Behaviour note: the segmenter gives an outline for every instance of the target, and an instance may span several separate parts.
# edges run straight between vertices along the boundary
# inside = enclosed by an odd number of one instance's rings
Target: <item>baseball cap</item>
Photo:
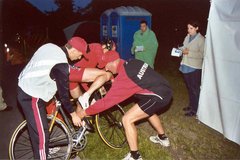
[[[112,62],[120,58],[119,53],[115,51],[109,51],[104,54],[103,55],[101,58],[101,60],[99,62],[98,66],[99,68],[103,68],[110,62]]]
[[[72,45],[71,46],[84,54],[86,54],[87,48],[87,43],[83,38],[79,37],[72,37],[68,42],[68,44]]]

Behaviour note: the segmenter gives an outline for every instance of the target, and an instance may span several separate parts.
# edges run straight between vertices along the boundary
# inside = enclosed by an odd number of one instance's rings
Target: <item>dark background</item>
[[[100,16],[103,11],[110,8],[115,8],[121,6],[137,6],[142,7],[152,13],[152,28],[155,32],[161,47],[161,43],[168,44],[181,43],[174,40],[176,36],[183,38],[186,33],[186,25],[189,20],[198,20],[202,25],[202,33],[204,34],[206,29],[207,19],[210,4],[209,0],[176,0],[172,1],[166,0],[95,0],[88,6],[78,12],[72,12],[73,7],[70,0],[56,0],[59,8],[56,12],[42,13],[28,2],[24,0],[1,0],[3,4],[3,23],[3,36],[5,41],[12,41],[14,35],[18,32],[23,35],[30,30],[42,29],[44,31],[48,30],[49,39],[53,42],[60,45],[65,44],[65,38],[62,31],[64,28],[74,23],[85,20],[90,21],[95,21],[99,22]],[[92,35],[92,30],[90,29],[82,28],[83,32],[86,36],[87,40],[94,36],[96,42],[99,41],[99,35]],[[99,32],[99,27],[94,29]]]
[[[18,75],[24,66],[24,64],[20,65],[11,65],[5,61],[5,56],[3,44],[7,43],[17,48],[23,52],[16,42],[16,33],[18,33],[25,39],[29,49],[24,54],[29,58],[39,46],[46,42],[52,42],[62,46],[66,41],[63,31],[64,28],[74,23],[81,21],[92,21],[97,22],[96,25],[89,26],[85,25],[79,29],[78,34],[84,38],[89,42],[99,42],[99,22],[101,13],[107,9],[122,6],[138,6],[144,8],[152,13],[152,29],[156,34],[159,44],[158,53],[156,59],[155,68],[159,71],[164,70],[164,67],[170,67],[178,64],[180,59],[172,58],[169,54],[172,47],[182,44],[182,42],[187,32],[186,31],[187,22],[191,20],[198,20],[201,24],[201,33],[205,35],[207,23],[207,19],[210,6],[209,0],[95,0],[88,6],[76,12],[71,11],[73,8],[71,0],[55,0],[59,7],[57,11],[45,14],[40,11],[29,3],[24,0],[0,0],[0,53],[1,57],[0,77],[1,85],[4,91],[4,97],[8,105],[13,107],[13,111],[4,112],[0,112],[0,138],[0,159],[8,159],[8,144],[11,136],[15,128],[23,119],[17,105],[16,97],[17,79]]]

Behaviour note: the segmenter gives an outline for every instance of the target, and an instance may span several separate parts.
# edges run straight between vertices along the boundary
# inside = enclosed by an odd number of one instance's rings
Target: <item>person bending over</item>
[[[72,120],[75,126],[81,126],[81,119],[79,118],[71,104],[69,94],[69,70],[73,70],[73,68],[69,68],[68,59],[72,61],[76,60],[81,58],[83,54],[83,49],[86,44],[85,40],[79,37],[72,37],[64,47],[60,47],[54,44],[50,43],[46,44],[42,46],[36,51],[31,59],[19,76],[18,89],[18,100],[20,104],[27,122],[28,129],[33,148],[34,155],[34,159],[44,160],[48,158],[49,138],[48,126],[46,110],[46,103],[51,100],[58,90],[59,98],[67,112],[71,115]]]
[[[138,151],[137,134],[137,130],[135,126],[135,122],[147,118],[151,124],[156,130],[159,134],[156,136],[151,136],[150,139],[152,142],[161,144],[161,145],[166,147],[170,145],[169,139],[165,134],[164,130],[162,126],[159,118],[156,113],[169,104],[169,103],[172,98],[172,90],[169,84],[165,78],[153,70],[148,64],[136,59],[127,61],[120,59],[117,52],[110,51],[104,54],[103,60],[105,63],[105,69],[112,72],[113,74],[117,74],[112,84],[112,86],[104,98],[102,98],[85,110],[78,111],[78,115],[81,117],[84,117],[88,115],[93,115],[101,112],[108,109],[117,104],[127,99],[132,96],[135,96],[138,100],[138,102],[126,112],[122,119],[123,125],[124,126],[127,139],[130,148],[130,152],[126,155],[125,160],[136,159],[142,159]]]
[[[78,99],[82,107],[85,109],[90,106],[89,105],[89,99],[92,93],[96,90],[100,88],[103,84],[111,79],[112,75],[110,72],[106,72],[106,71],[101,69],[105,67],[102,60],[104,54],[110,50],[115,50],[115,45],[112,41],[108,39],[107,41],[101,44],[99,43],[92,43],[85,46],[86,50],[84,50],[84,58],[77,62],[73,65],[73,66],[78,69],[70,71],[69,81],[70,79],[70,90],[71,96],[75,99],[79,98]],[[82,86],[86,92],[83,94],[81,89],[80,88],[79,84],[80,82]],[[93,82],[89,88],[88,86],[88,82]],[[78,109],[80,109],[79,107],[78,105]]]

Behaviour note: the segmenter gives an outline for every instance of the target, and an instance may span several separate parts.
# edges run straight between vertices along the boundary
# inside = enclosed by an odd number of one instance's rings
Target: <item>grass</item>
[[[167,61],[163,62],[162,69],[160,66],[158,71],[167,78],[171,85],[174,91],[174,97],[169,109],[164,113],[160,115],[160,118],[167,134],[170,139],[171,146],[167,148],[164,148],[159,145],[151,143],[148,139],[150,135],[156,134],[148,122],[143,122],[138,125],[139,141],[139,150],[144,159],[151,160],[166,160],[170,159],[179,160],[192,159],[203,160],[207,159],[226,160],[235,160],[240,159],[240,146],[224,138],[223,135],[201,123],[195,118],[184,117],[182,108],[188,105],[188,98],[186,88],[180,73],[178,71],[178,64],[175,59],[170,59],[175,63],[166,63]],[[127,152],[128,154],[128,146],[120,150],[114,150],[109,148],[102,142],[97,133],[88,134],[88,141],[87,148],[78,154],[81,159],[92,160],[102,160],[110,159],[108,160],[122,159]]]

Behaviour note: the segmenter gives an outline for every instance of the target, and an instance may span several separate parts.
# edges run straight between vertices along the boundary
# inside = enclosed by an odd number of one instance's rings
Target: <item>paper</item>
[[[144,50],[144,46],[136,46],[135,48],[135,52],[142,52]]]
[[[180,49],[174,48],[173,48],[171,52],[171,56],[180,57],[182,55],[182,51]]]

